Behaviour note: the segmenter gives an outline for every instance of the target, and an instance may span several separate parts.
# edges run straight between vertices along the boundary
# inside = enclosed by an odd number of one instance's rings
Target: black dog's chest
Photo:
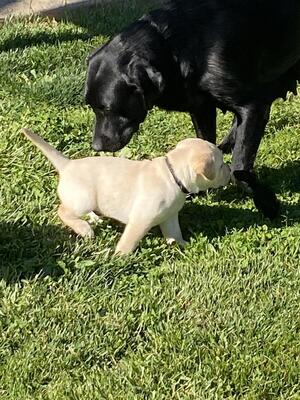
[[[200,107],[207,101],[207,97],[210,95],[201,89],[200,85],[195,82],[191,83],[190,81],[183,79],[168,84],[165,90],[157,100],[156,99],[155,105],[166,110],[171,111],[188,112],[192,112]]]

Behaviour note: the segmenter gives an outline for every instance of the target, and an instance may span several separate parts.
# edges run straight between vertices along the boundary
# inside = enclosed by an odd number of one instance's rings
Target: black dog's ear
[[[160,71],[159,71],[146,60],[133,58],[130,62],[128,66],[128,75],[130,80],[132,84],[136,85],[146,93],[152,92],[154,88],[161,94],[164,89],[165,85],[163,77]]]
[[[88,67],[89,64],[91,59],[103,50],[107,45],[107,43],[105,43],[105,44],[91,51],[89,55],[86,57],[85,62]]]
[[[155,85],[159,92],[160,93],[162,92],[165,86],[164,80],[161,73],[153,67],[152,66],[148,66],[144,68],[149,78],[154,85]]]

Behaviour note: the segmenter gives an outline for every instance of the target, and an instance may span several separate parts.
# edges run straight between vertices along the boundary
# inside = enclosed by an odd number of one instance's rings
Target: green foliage
[[[59,22],[49,19],[9,20],[0,29],[0,119],[1,125],[0,152],[0,396],[2,400],[37,399],[159,399],[300,399],[299,369],[300,353],[299,342],[300,320],[299,316],[300,286],[299,264],[300,210],[300,100],[296,97],[274,103],[270,122],[258,155],[256,167],[260,177],[274,189],[282,202],[281,218],[271,223],[257,212],[251,199],[233,187],[208,192],[187,202],[180,215],[184,237],[190,242],[185,251],[167,246],[156,228],[145,238],[135,254],[123,260],[111,256],[121,231],[113,222],[105,220],[96,226],[96,238],[92,241],[81,240],[63,226],[57,216],[56,176],[51,165],[19,132],[22,126],[31,127],[71,158],[95,154],[90,148],[93,114],[83,103],[86,54],[147,9],[142,0],[72,13]],[[139,133],[120,154],[136,159],[164,154],[182,138],[194,135],[189,116],[155,109],[148,116]],[[219,114],[218,119],[219,139],[225,135],[231,123],[231,116]]]

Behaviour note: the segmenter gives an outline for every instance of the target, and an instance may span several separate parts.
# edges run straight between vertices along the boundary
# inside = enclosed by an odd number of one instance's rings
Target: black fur
[[[270,106],[276,98],[286,96],[287,91],[296,92],[297,79],[300,79],[300,0],[172,0],[168,5],[145,16],[131,25],[101,48],[92,53],[88,59],[88,69],[86,85],[86,101],[95,110],[96,118],[93,146],[96,150],[116,151],[127,144],[154,104],[165,109],[190,112],[197,136],[216,143],[216,108],[234,113],[235,117],[231,131],[219,147],[224,151],[233,151],[232,171],[245,171],[249,178],[242,177],[253,193],[255,204],[267,215],[272,217],[278,212],[278,203],[274,194],[252,179],[254,160],[269,117]]]

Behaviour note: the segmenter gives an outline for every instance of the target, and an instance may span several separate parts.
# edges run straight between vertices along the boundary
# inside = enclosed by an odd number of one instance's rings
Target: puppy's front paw
[[[81,236],[87,239],[93,239],[95,235],[93,230],[91,229],[87,229],[85,233]]]
[[[114,252],[114,256],[120,257],[124,257],[130,254],[132,252],[126,249],[120,248],[122,247],[117,246]]]
[[[188,242],[182,239],[183,240],[177,240],[174,238],[169,238],[168,237],[167,242],[169,245],[177,244],[182,248],[184,248],[188,243]]]
[[[94,232],[88,222],[82,220],[77,222],[76,227],[74,227],[76,232],[77,233],[84,238],[88,239],[92,239],[94,236]]]
[[[188,243],[187,241],[183,240],[179,242],[177,242],[178,244],[181,248],[185,248]]]
[[[99,215],[98,216],[95,212],[91,211],[88,215],[88,222],[91,223],[96,223],[102,221],[102,220]]]

